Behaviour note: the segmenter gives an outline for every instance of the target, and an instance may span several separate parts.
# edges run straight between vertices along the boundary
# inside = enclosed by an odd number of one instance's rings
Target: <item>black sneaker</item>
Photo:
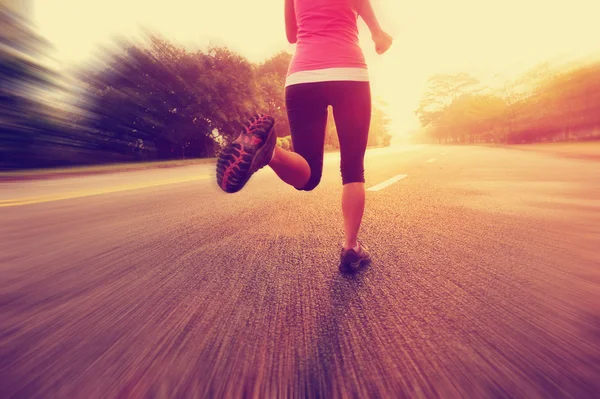
[[[339,268],[340,272],[344,273],[353,272],[364,266],[368,265],[371,261],[371,256],[367,249],[363,244],[359,243],[359,248],[357,252],[353,249],[342,249],[340,257],[340,264]]]
[[[225,148],[222,152],[217,163],[217,183],[222,190],[228,193],[234,193],[242,189],[254,173],[268,164],[272,157],[277,141],[274,125],[274,119],[270,116],[262,114],[257,114],[247,122],[244,130],[235,141]]]

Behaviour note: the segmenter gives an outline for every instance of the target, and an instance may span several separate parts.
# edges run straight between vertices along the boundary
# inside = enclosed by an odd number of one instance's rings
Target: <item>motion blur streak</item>
[[[0,390],[3,398],[40,397],[78,398],[215,397],[447,397],[593,398],[599,390],[600,272],[597,244],[600,233],[600,159],[548,152],[539,144],[526,151],[499,148],[428,145],[405,151],[403,147],[368,150],[366,179],[370,187],[403,173],[408,176],[376,192],[368,192],[368,205],[362,237],[376,256],[373,265],[355,276],[344,277],[337,272],[338,248],[341,237],[338,203],[340,194],[339,159],[328,154],[322,184],[309,196],[280,184],[272,172],[260,172],[238,196],[222,194],[212,179],[90,197],[0,209]],[[73,179],[58,179],[52,188],[44,180],[2,184],[17,197],[22,192],[62,190]],[[209,174],[214,164],[170,169],[164,173],[186,176]],[[120,180],[152,182],[156,170],[125,172]],[[104,183],[100,175],[77,179],[90,188]]]

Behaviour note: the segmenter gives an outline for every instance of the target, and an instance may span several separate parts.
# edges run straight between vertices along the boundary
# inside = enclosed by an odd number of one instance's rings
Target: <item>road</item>
[[[340,207],[341,181],[337,154],[328,154],[321,186],[309,193],[299,192],[279,182],[270,170],[260,171],[241,192],[229,196],[217,188],[212,165],[0,185],[0,398],[273,398],[277,397],[366,398],[598,398],[600,385],[600,163],[528,151],[484,147],[414,146],[369,150],[366,162],[367,203],[361,237],[374,255],[373,265],[352,276],[339,275],[337,264],[342,236]]]

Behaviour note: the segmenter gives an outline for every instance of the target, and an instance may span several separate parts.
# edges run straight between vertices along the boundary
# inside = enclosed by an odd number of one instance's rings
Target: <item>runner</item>
[[[287,40],[296,44],[296,50],[289,67],[285,87],[286,105],[294,152],[287,151],[277,146],[273,117],[261,114],[256,115],[247,122],[245,131],[229,146],[223,152],[217,164],[217,182],[224,191],[231,193],[240,191],[255,171],[269,165],[283,181],[299,190],[311,191],[319,184],[323,168],[324,144],[328,112],[328,106],[332,106],[340,144],[343,191],[342,196],[342,209],[344,217],[345,242],[340,254],[340,272],[352,271],[370,262],[371,257],[366,247],[358,241],[358,235],[365,207],[364,156],[367,144],[371,115],[371,95],[367,65],[359,44],[357,20],[359,15],[368,26],[378,54],[386,52],[392,44],[392,38],[381,29],[369,0],[285,0],[285,19]]]

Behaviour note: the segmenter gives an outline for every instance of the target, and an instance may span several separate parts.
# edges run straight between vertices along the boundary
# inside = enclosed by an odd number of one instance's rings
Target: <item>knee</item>
[[[318,168],[311,168],[311,174],[307,183],[302,187],[296,187],[297,190],[302,191],[311,191],[315,189],[320,183],[322,175],[322,169]]]
[[[305,186],[301,187],[297,187],[295,188],[299,191],[311,191],[313,190],[319,185],[320,181],[320,177],[316,179],[309,179],[309,180]]]
[[[356,183],[365,183],[364,172],[364,166],[363,162],[358,162],[353,164],[351,163],[343,164],[341,169],[342,179],[343,184]]]
[[[319,161],[309,162],[310,170],[310,175],[309,179],[303,188],[299,188],[300,191],[311,191],[315,189],[320,183],[322,176],[323,166],[323,162],[321,158]]]

